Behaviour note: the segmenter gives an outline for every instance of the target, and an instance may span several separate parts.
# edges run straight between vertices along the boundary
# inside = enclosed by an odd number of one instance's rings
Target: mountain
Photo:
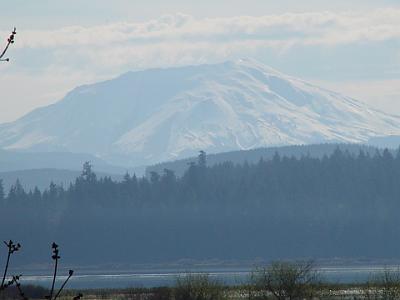
[[[112,165],[99,158],[89,154],[64,152],[37,152],[15,151],[0,150],[0,172],[5,172],[21,170],[44,169],[53,169],[81,171],[84,162],[89,161],[94,166],[97,171],[115,174],[124,174],[128,169]]]
[[[382,152],[382,149],[376,147],[360,144],[344,144],[328,143],[326,144],[298,145],[275,147],[260,148],[248,150],[242,150],[206,155],[206,162],[209,167],[226,162],[231,162],[234,164],[242,164],[246,162],[250,164],[257,164],[261,158],[265,161],[272,160],[276,153],[282,157],[291,157],[300,158],[304,156],[319,158],[332,155],[337,148],[344,152],[347,152],[353,155],[358,155],[361,151],[371,156],[375,155],[378,151]],[[182,176],[192,162],[197,163],[199,157],[192,157],[174,161],[164,162],[149,166],[146,169],[146,176],[149,177],[152,171],[159,174],[163,174],[165,169],[173,171],[178,176]],[[396,155],[396,151],[392,149],[393,155]]]
[[[258,147],[331,142],[359,143],[368,141],[373,136],[400,135],[400,117],[389,115],[371,108],[361,102],[281,73],[257,62],[246,60],[239,60],[218,64],[130,72],[112,80],[79,87],[67,94],[64,99],[52,105],[37,109],[13,122],[0,125],[0,148],[11,150],[20,150],[42,152],[71,152],[90,153],[113,164],[134,166],[149,164],[196,155],[200,149],[210,153],[258,148]]]

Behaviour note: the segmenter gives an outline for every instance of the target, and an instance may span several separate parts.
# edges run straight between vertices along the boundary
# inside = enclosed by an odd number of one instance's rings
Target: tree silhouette
[[[5,283],[5,282],[10,261],[11,255],[16,252],[21,248],[21,245],[19,243],[15,244],[11,239],[9,242],[4,242],[8,250],[7,260],[6,263],[3,276],[1,283],[0,290],[5,289],[5,288],[10,285]],[[13,280],[13,282],[11,284],[15,282]]]
[[[59,251],[59,247],[54,241],[52,244],[52,258],[55,262],[54,272],[53,277],[52,285],[50,293],[50,295],[46,296],[46,299],[52,300],[56,300],[59,296],[71,277],[72,277],[74,272],[73,270],[69,270],[68,276],[66,280],[63,283],[57,293],[53,297],[54,291],[56,278],[57,276],[58,266],[58,262],[61,257],[60,258]],[[80,293],[78,296],[74,297],[74,299],[79,299],[82,297]]]
[[[19,251],[21,247],[20,243],[15,244],[11,239],[9,242],[4,241],[4,243],[8,249],[8,253],[5,267],[3,276],[0,287],[0,291],[3,291],[9,287],[15,284],[15,285],[20,296],[23,300],[28,300],[21,288],[21,285],[19,281],[22,275],[13,275],[11,279],[7,281],[6,281],[8,269],[11,257],[14,253]]]
[[[7,52],[9,48],[9,46],[15,42],[15,40],[14,39],[17,32],[15,26],[14,29],[11,34],[7,40],[7,44],[6,46],[0,55],[0,61],[9,61],[9,58],[3,58]]]

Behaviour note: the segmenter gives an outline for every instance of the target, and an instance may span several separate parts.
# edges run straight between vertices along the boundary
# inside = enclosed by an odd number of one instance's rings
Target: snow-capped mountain
[[[14,122],[0,125],[0,148],[11,150],[84,152],[94,154],[113,163],[136,165],[142,165],[194,155],[200,150],[215,152],[270,146],[327,142],[366,142],[370,137],[400,134],[400,117],[383,113],[353,99],[283,74],[249,59],[212,65],[203,65],[164,69],[155,69],[127,73],[115,79],[77,88],[67,94],[65,98],[55,104],[35,110]]]

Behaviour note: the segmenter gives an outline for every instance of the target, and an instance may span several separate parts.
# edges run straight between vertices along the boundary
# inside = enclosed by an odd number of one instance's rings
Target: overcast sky
[[[12,0],[8,4],[3,0],[0,12],[0,35],[5,41],[14,25],[18,27],[16,42],[9,51],[10,63],[0,63],[0,123],[14,120],[34,108],[52,103],[61,99],[66,92],[76,86],[111,78],[129,70],[137,70],[153,67],[165,67],[217,62],[244,57],[254,58],[281,71],[319,84],[359,99],[385,111],[400,114],[400,0],[338,0],[334,1],[316,0],[245,0],[204,0],[200,1],[178,0],[112,0],[38,0],[32,1]]]

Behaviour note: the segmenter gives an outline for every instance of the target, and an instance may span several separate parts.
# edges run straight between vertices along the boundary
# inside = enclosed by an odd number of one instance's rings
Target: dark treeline
[[[298,145],[259,148],[247,150],[242,150],[211,154],[207,154],[207,165],[210,166],[228,161],[232,162],[235,164],[242,164],[247,161],[248,163],[253,164],[257,163],[262,158],[265,160],[271,160],[277,152],[282,156],[300,158],[303,156],[308,156],[314,158],[321,158],[325,155],[330,156],[337,149],[355,155],[362,151],[366,154],[374,155],[375,152],[380,149],[371,146],[360,144],[330,143],[326,143],[322,144]],[[146,167],[146,174],[149,174],[153,171],[160,173],[165,169],[173,170],[178,176],[182,176],[187,169],[188,164],[189,164],[196,159],[192,157],[190,158],[165,162]]]
[[[162,262],[183,258],[206,259],[251,259],[258,257],[268,259],[314,257],[400,258],[400,198],[400,153],[393,155],[387,150],[371,155],[361,152],[356,156],[337,149],[332,155],[316,158],[304,156],[300,158],[280,157],[278,153],[271,160],[250,164],[246,163],[239,165],[227,162],[208,167],[205,153],[201,152],[196,163],[190,164],[181,178],[168,169],[161,174],[153,172],[147,177],[140,178],[126,174],[122,182],[117,182],[108,177],[98,178],[89,163],[85,163],[82,173],[68,188],[52,184],[43,193],[38,189],[26,192],[18,181],[7,194],[0,187],[0,237],[5,239],[14,238],[26,243],[39,262],[50,240],[58,240],[69,254],[67,260],[86,264],[106,262]]]

